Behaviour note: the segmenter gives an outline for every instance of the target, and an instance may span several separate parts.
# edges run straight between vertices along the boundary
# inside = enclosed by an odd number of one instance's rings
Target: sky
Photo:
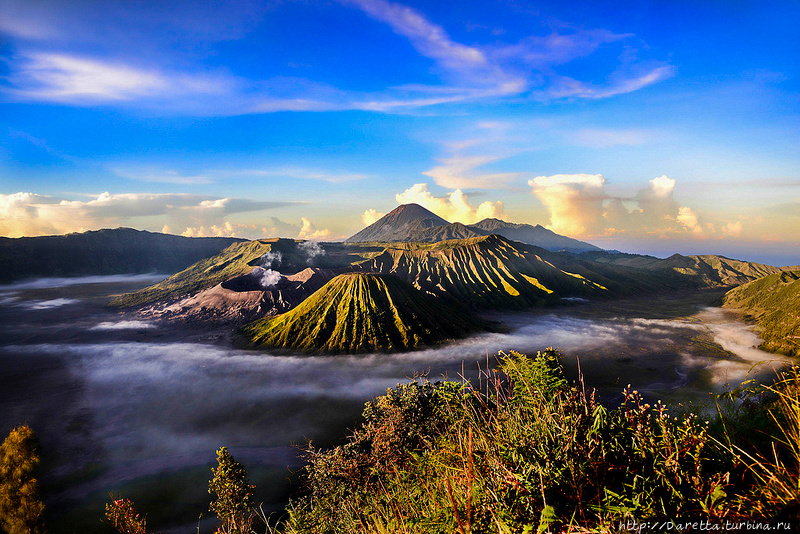
[[[0,0],[0,237],[37,236],[121,226],[193,236],[287,237],[324,240],[344,239],[402,203],[417,202],[446,219],[470,224],[486,217],[533,224],[610,249],[667,256],[673,253],[711,253],[781,265],[800,263],[800,2],[764,0],[572,1],[473,0],[424,2],[375,0],[303,1]]]

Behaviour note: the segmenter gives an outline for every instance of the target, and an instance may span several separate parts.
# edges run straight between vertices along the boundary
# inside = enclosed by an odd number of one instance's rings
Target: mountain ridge
[[[167,273],[179,271],[203,259],[214,255],[234,243],[245,241],[244,239],[225,237],[186,237],[121,227],[60,235],[12,238],[0,237],[0,283],[6,283],[26,278],[53,276],[77,276],[160,272]]]
[[[454,239],[466,239],[497,234],[509,239],[540,247],[553,252],[562,250],[575,253],[603,250],[595,245],[557,234],[541,226],[518,223],[510,223],[494,218],[487,218],[470,225],[457,222],[450,223],[417,204],[405,204],[399,206],[379,220],[350,237],[345,242],[351,243],[366,242],[435,242]]]

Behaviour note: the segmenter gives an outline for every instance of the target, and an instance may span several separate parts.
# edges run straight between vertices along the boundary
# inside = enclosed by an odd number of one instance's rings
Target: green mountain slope
[[[286,348],[337,353],[383,352],[414,349],[427,345],[434,345],[446,340],[463,337],[482,328],[481,324],[467,313],[436,298],[421,292],[394,276],[363,273],[348,273],[336,277],[291,311],[273,318],[265,318],[250,324],[242,330],[244,337],[256,347]]]
[[[165,273],[176,272],[202,259],[216,254],[232,244],[243,240],[232,238],[193,238],[122,228],[52,236],[13,238],[0,238],[0,284],[31,277],[99,275],[157,272]]]
[[[724,306],[742,310],[750,318],[755,320],[760,330],[760,336],[764,341],[760,348],[793,356],[800,356],[800,270],[772,274],[733,289],[724,296]]]
[[[558,268],[547,259],[553,255],[542,249],[511,241],[496,235],[475,238],[447,241],[431,244],[397,244],[371,259],[354,265],[359,271],[393,274],[407,281],[415,287],[433,295],[449,297],[475,308],[517,309],[554,302],[563,297],[601,297],[610,294],[607,288],[582,275]]]
[[[285,268],[289,272],[297,272],[303,270],[309,262],[309,257],[302,248],[302,244],[290,239],[266,239],[242,242],[232,245],[216,255],[198,262],[155,285],[143,289],[135,293],[118,297],[110,303],[111,306],[120,307],[138,306],[158,301],[172,300],[184,296],[194,294],[235,277],[247,274],[256,266],[275,267]],[[280,253],[280,261],[263,258],[265,254],[273,256]]]

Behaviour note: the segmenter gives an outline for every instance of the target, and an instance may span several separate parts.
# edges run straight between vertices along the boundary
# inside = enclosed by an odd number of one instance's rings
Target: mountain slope
[[[363,273],[348,273],[336,277],[294,309],[277,317],[261,319],[243,328],[242,333],[253,345],[260,347],[287,348],[337,353],[382,352],[414,349],[426,345],[433,345],[449,339],[460,338],[481,329],[481,324],[465,312],[419,291],[394,276]]]
[[[176,301],[159,302],[138,311],[141,316],[157,318],[179,319],[191,322],[204,321],[236,325],[285,312],[296,306],[334,277],[335,273],[329,269],[308,268],[296,274],[282,275],[273,271],[271,285],[265,287],[263,282],[265,274],[270,275],[263,267],[253,267],[249,273],[229,279],[210,288]]]
[[[665,259],[642,255],[601,252],[589,252],[580,255],[580,258],[608,265],[612,265],[652,271],[672,271],[695,279],[700,287],[719,287],[740,285],[757,279],[767,275],[782,272],[785,268],[771,266],[763,264],[732,259],[716,255],[705,255],[683,256],[679,254],[675,254]]]
[[[724,296],[724,306],[741,310],[758,324],[761,337],[764,341],[760,348],[774,352],[778,352],[792,356],[800,356],[800,270],[772,274],[733,289]]]
[[[407,204],[400,206],[371,225],[347,239],[346,242],[426,242],[430,243],[454,239],[467,239],[497,234],[512,240],[540,247],[550,251],[565,251],[575,253],[603,250],[598,247],[575,239],[559,235],[539,225],[509,223],[498,219],[488,218],[471,225],[466,225],[458,222],[450,223],[417,204]]]
[[[346,242],[384,242],[407,241],[409,235],[434,227],[447,225],[449,222],[417,204],[405,204],[398,207],[377,221],[347,239]]]
[[[512,240],[540,247],[554,252],[563,250],[567,252],[578,253],[603,250],[598,247],[582,241],[557,234],[539,225],[510,223],[493,218],[487,218],[468,227],[474,230],[479,230],[489,234],[497,234]]]
[[[303,244],[291,239],[280,239],[271,239],[248,241],[232,245],[213,257],[205,259],[177,273],[157,284],[143,289],[135,293],[121,296],[113,300],[109,305],[117,307],[139,306],[159,301],[172,300],[197,293],[235,277],[248,274],[254,267],[262,265],[267,268],[274,266],[292,272],[297,272],[307,267],[310,257],[303,248]],[[272,259],[280,255],[280,260]]]
[[[451,298],[475,308],[517,309],[554,302],[563,297],[602,297],[609,293],[606,288],[581,275],[560,269],[547,260],[549,253],[545,250],[510,241],[496,234],[472,239],[445,241],[429,245],[401,244],[387,248],[382,254],[353,266],[360,271],[393,274],[430,294]]]
[[[53,236],[13,238],[0,238],[0,284],[31,277],[98,275],[158,272],[168,273],[178,271],[202,259],[216,254],[232,244],[243,240],[234,238],[193,238],[121,228]]]

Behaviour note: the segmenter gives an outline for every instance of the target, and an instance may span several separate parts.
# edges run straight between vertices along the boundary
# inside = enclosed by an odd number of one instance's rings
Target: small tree
[[[112,501],[105,505],[105,518],[107,522],[122,534],[146,534],[146,517],[141,516],[137,510],[134,504],[130,499],[116,498],[111,494]]]
[[[211,471],[215,475],[209,484],[209,493],[217,498],[210,504],[210,511],[214,512],[222,523],[217,532],[225,534],[249,534],[256,515],[253,509],[253,491],[256,487],[248,482],[246,469],[230,455],[226,447],[222,447],[217,452],[217,458],[218,466]]]
[[[38,442],[32,429],[25,424],[12,430],[0,447],[0,526],[9,534],[36,534],[44,532],[43,517],[44,506],[38,497],[38,482],[32,475],[40,460],[38,454]]]

